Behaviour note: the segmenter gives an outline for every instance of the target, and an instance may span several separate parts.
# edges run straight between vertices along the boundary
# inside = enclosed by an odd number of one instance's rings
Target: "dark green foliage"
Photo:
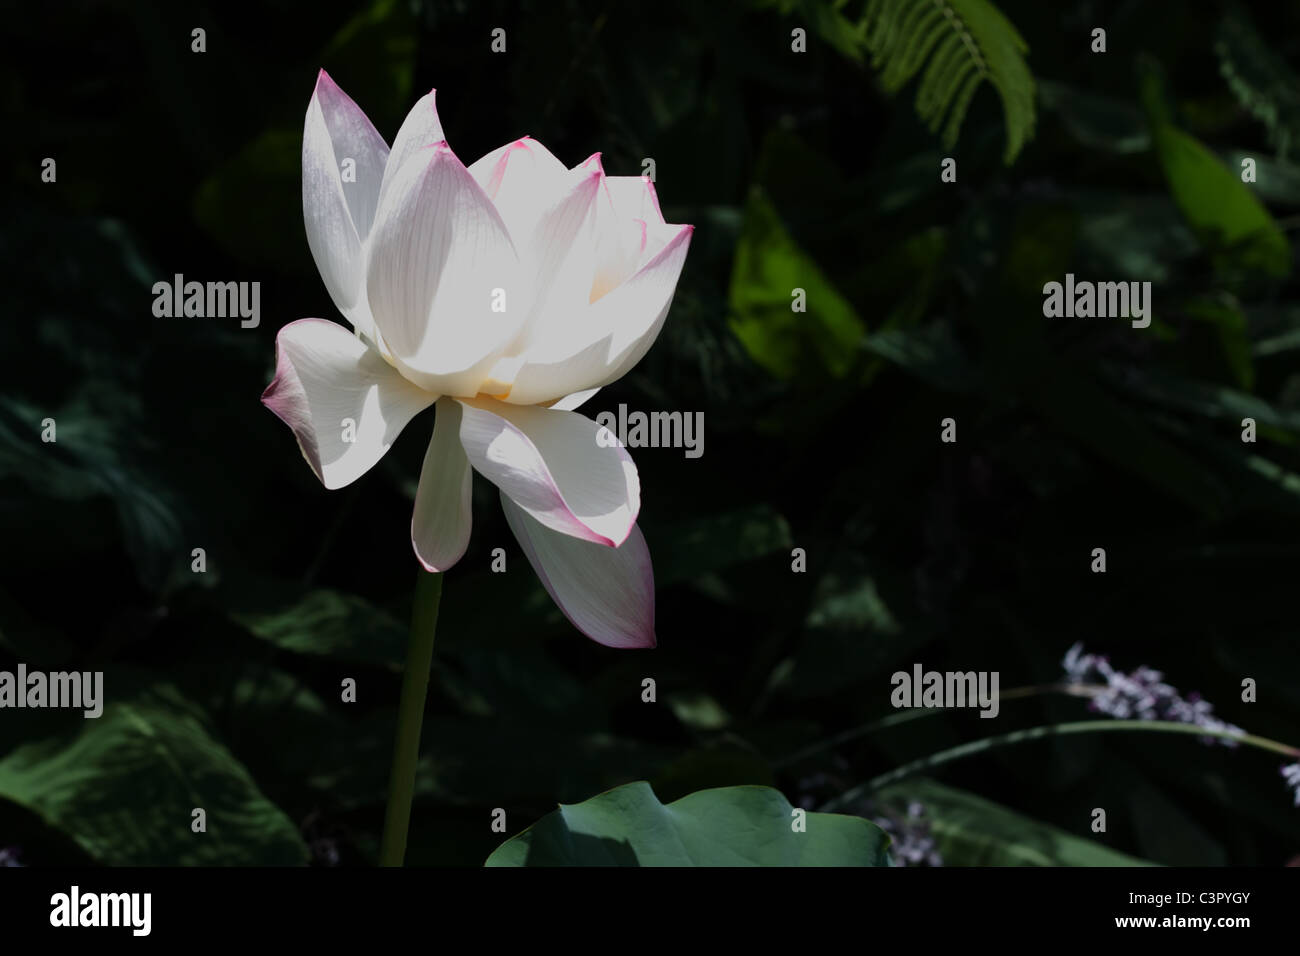
[[[0,665],[105,671],[105,717],[0,709],[0,846],[21,845],[26,863],[373,863],[378,843],[415,561],[408,545],[412,499],[431,419],[418,417],[381,464],[350,488],[327,493],[310,473],[289,431],[257,401],[272,373],[275,331],[302,316],[339,319],[312,264],[302,226],[298,172],[303,113],[322,65],[391,138],[415,97],[434,85],[447,137],[463,161],[530,133],[571,166],[598,150],[610,175],[636,175],[651,156],[666,217],[697,227],[664,333],[638,368],[582,408],[703,411],[706,452],[633,448],[644,495],[640,523],[656,563],[658,649],[624,654],[585,641],[549,601],[508,531],[494,490],[477,478],[471,550],[445,579],[408,862],[480,866],[506,839],[489,828],[492,808],[505,808],[511,836],[556,810],[638,780],[664,804],[718,787],[771,787],[764,799],[808,807],[916,758],[993,733],[1085,716],[1084,701],[1046,694],[1006,700],[995,722],[966,711],[927,715],[834,742],[835,735],[892,716],[890,674],[899,669],[999,670],[1003,689],[1057,681],[1064,651],[1077,640],[1125,668],[1148,663],[1249,731],[1300,744],[1294,589],[1300,542],[1300,301],[1294,261],[1300,178],[1292,139],[1299,11],[1290,3],[1171,19],[1161,4],[1008,1],[611,4],[599,0],[262,4],[254,20],[242,10],[120,0],[68,18],[57,4],[31,6],[13,22],[2,87],[11,137],[0,243],[6,274],[0,341]],[[1203,745],[1191,736],[1112,734],[1027,743],[892,785],[882,799],[928,803],[947,864],[1279,864],[1300,853],[1300,818],[1270,756]],[[262,282],[262,323],[153,318],[151,285],[173,277]],[[1152,282],[1153,323],[1042,317],[1042,285],[1070,272],[1083,280]],[[1088,34],[1106,8],[1109,52],[1090,54]],[[209,53],[189,53],[189,30],[206,22]],[[510,53],[490,54],[490,29],[507,28]],[[206,842],[190,833],[191,810],[208,810]],[[1089,831],[1092,807],[1109,808],[1107,834]],[[1091,548],[1107,548],[1108,573],[1089,573]],[[43,157],[58,158],[58,184],[38,180]],[[40,442],[43,418],[57,419],[58,444]],[[958,157],[957,182],[939,180],[947,153]],[[1241,702],[1244,677],[1259,680],[1259,702]],[[938,441],[945,417],[957,419],[957,444]],[[508,573],[489,571],[495,547],[507,549]],[[792,29],[808,30],[808,53],[791,51]],[[1257,183],[1241,182],[1241,159],[1256,159]],[[789,311],[795,286],[806,291],[807,312]],[[208,571],[192,573],[192,549],[205,549]],[[919,101],[890,94],[916,81]]]
[[[733,787],[699,791],[664,806],[647,783],[638,781],[575,805],[562,807],[498,848],[487,861],[487,866],[570,866],[574,865],[713,866],[888,866],[886,835],[877,827],[863,819],[846,815],[808,814],[797,832],[792,826],[793,808],[778,791],[761,787]]]

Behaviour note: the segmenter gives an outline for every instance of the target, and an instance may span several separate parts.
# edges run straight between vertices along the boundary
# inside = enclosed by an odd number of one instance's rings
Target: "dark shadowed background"
[[[999,671],[1002,689],[1057,682],[1063,653],[1077,641],[1126,670],[1146,663],[1250,732],[1300,744],[1296,579],[1300,561],[1300,302],[1292,246],[1300,220],[1300,6],[996,0],[1027,45],[1026,72],[979,85],[953,145],[917,116],[915,79],[891,94],[858,25],[867,4],[662,2],[382,2],[39,3],[5,15],[6,194],[0,214],[0,668],[104,670],[108,709],[98,722],[64,712],[0,710],[0,842],[26,863],[371,863],[376,855],[416,560],[408,542],[412,497],[433,414],[420,415],[376,468],[347,489],[325,492],[259,394],[272,376],[276,330],[302,316],[338,317],[309,256],[299,182],[302,123],[318,69],[324,66],[390,141],[414,99],[433,86],[449,144],[465,162],[528,133],[571,167],[598,150],[610,175],[637,175],[651,157],[666,219],[697,226],[673,307],[659,341],[635,371],[582,408],[703,411],[705,454],[634,448],[658,590],[657,650],[619,653],[587,641],[553,607],[507,529],[493,487],[476,477],[473,543],[445,582],[408,862],[479,865],[504,837],[489,830],[491,809],[505,808],[512,835],[556,806],[643,778],[664,802],[705,787],[766,782],[805,806],[966,739],[1089,716],[1084,700],[1047,693],[1005,701],[995,721],[968,710],[934,714],[789,759],[890,713],[891,673],[913,668]],[[921,800],[946,863],[1281,864],[1300,853],[1300,815],[1270,753],[1205,745],[1192,736],[1106,733],[999,748],[893,787],[859,812],[880,816]],[[1116,319],[1044,319],[1041,287],[1064,276],[1154,283],[1151,328]],[[152,285],[179,272],[188,280],[261,282],[261,320],[154,318]],[[194,806],[208,810],[208,834],[189,831]],[[1241,157],[1257,160],[1257,183],[1240,182]],[[940,443],[942,418],[956,418],[958,442]],[[942,158],[957,159],[957,183],[940,182]],[[508,573],[489,572],[495,547],[506,548]],[[1089,571],[1094,547],[1107,549],[1107,573]],[[1090,52],[1092,28],[1107,29],[1107,52]],[[1243,417],[1258,421],[1258,442],[1240,441]],[[988,57],[994,72],[1020,55],[1005,48]],[[358,681],[357,703],[340,701],[340,681]],[[1240,701],[1245,677],[1258,680],[1258,702]],[[790,311],[792,288],[806,290],[808,312]],[[507,52],[489,51],[493,28],[506,29]],[[658,702],[641,702],[643,678],[657,680]],[[1107,833],[1088,829],[1096,807],[1107,809]],[[807,53],[792,52],[792,29],[807,29]],[[57,160],[57,182],[40,181],[43,158]],[[57,444],[40,441],[44,418],[56,419]],[[206,53],[190,52],[193,28],[206,29]],[[192,549],[205,548],[207,572],[192,573]]]

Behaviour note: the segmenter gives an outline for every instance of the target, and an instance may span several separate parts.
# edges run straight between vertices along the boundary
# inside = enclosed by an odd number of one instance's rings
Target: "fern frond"
[[[1002,103],[1006,126],[1005,163],[1010,164],[1033,133],[1035,122],[1034,80],[1024,61],[1027,45],[1015,29],[988,0],[869,0],[859,27],[885,90],[892,95],[923,70],[915,104],[919,116],[934,133],[943,127],[943,141],[948,148],[955,144],[971,100],[981,83],[987,80],[996,90]]]
[[[1271,144],[1278,150],[1279,158],[1285,160],[1290,144],[1300,138],[1300,80],[1283,59],[1272,50],[1256,30],[1243,10],[1235,6],[1227,12],[1221,21],[1218,40],[1215,45],[1221,73],[1232,92],[1245,109],[1266,126]]]

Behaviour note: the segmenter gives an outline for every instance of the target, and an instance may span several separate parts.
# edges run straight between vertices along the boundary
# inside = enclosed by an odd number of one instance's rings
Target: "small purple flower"
[[[944,866],[943,860],[931,831],[927,810],[921,801],[912,800],[907,803],[905,810],[879,802],[869,797],[861,797],[837,811],[865,818],[877,825],[891,837],[890,855],[895,866]],[[835,773],[818,771],[802,778],[798,784],[798,805],[810,809],[823,801],[827,792],[843,791],[850,784]],[[848,764],[839,756],[835,760],[839,770],[848,770]]]
[[[1300,762],[1281,767],[1281,773],[1286,781],[1289,788],[1294,789],[1295,793],[1295,805],[1300,807]]]
[[[913,800],[908,803],[905,814],[899,814],[883,807],[871,820],[892,837],[890,851],[896,866],[923,866],[938,867],[944,865],[934,837],[931,833],[929,820],[924,806],[921,802]]]
[[[19,862],[20,850],[16,847],[9,847],[5,848],[0,848],[0,867],[20,867],[24,865]]]
[[[1208,730],[1245,734],[1243,729],[1214,717],[1212,705],[1195,692],[1183,697],[1177,689],[1165,682],[1163,673],[1147,666],[1140,666],[1128,674],[1114,668],[1106,657],[1084,653],[1081,643],[1075,643],[1066,654],[1061,664],[1071,684],[1103,685],[1091,700],[1090,709],[1120,719],[1159,720],[1191,724]],[[1202,742],[1233,747],[1239,745],[1234,740],[1216,737],[1204,737]]]

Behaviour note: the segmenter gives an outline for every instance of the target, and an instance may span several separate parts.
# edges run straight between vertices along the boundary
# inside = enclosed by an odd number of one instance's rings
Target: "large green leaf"
[[[648,783],[642,781],[620,787],[579,804],[559,808],[496,850],[487,860],[487,866],[602,865],[649,866],[887,866],[885,833],[867,820],[834,814],[807,813],[805,832],[795,832],[793,808],[780,792],[766,787],[744,786],[699,791],[667,805],[660,803]]]
[[[866,330],[864,323],[811,257],[804,253],[786,230],[778,214],[761,189],[753,189],[745,214],[745,224],[736,252],[730,290],[731,328],[752,358],[778,378],[789,379],[803,373],[841,378],[852,368],[857,347]],[[795,288],[806,292],[806,312],[793,311]]]
[[[407,638],[405,628],[391,616],[359,597],[327,589],[310,591],[296,602],[272,611],[238,613],[233,616],[255,635],[285,650],[300,654],[331,657],[398,669],[404,659]]]
[[[208,734],[197,715],[169,688],[163,693],[106,703],[101,717],[79,720],[77,728],[18,747],[0,761],[0,797],[21,805],[76,841],[90,856],[107,865],[298,865],[306,862],[307,851],[293,822],[263,795],[243,765],[223,745]],[[192,833],[192,810],[206,810],[206,833]]]
[[[1080,837],[963,791],[924,779],[914,779],[882,789],[878,795],[881,802],[905,804],[910,801],[919,801],[925,806],[932,834],[946,865],[1040,866],[1149,866],[1153,864],[1109,848],[1097,838]]]
[[[1154,64],[1145,65],[1141,91],[1151,127],[1155,151],[1173,197],[1192,230],[1215,259],[1216,264],[1281,277],[1290,273],[1292,253],[1285,235],[1252,190],[1240,177],[1240,171],[1227,168],[1207,147],[1172,123],[1164,97],[1161,78]]]

